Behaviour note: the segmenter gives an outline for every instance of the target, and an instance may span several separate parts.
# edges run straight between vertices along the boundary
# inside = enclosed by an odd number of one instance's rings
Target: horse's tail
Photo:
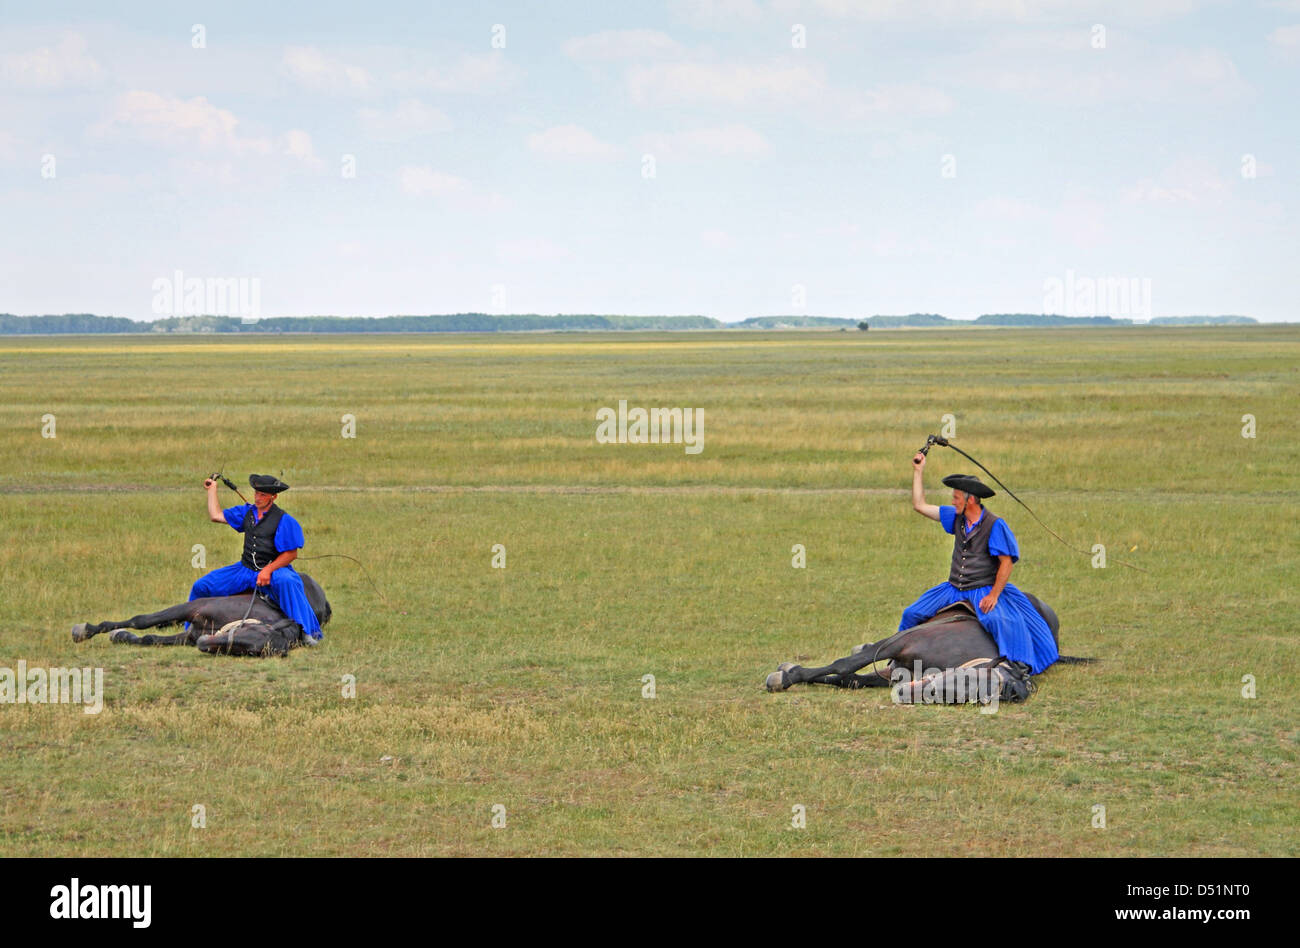
[[[1061,655],[1056,661],[1057,664],[1092,664],[1100,662],[1098,658],[1069,656]]]

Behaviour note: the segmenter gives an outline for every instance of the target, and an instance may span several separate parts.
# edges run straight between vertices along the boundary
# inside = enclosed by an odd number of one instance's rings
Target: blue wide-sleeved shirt
[[[991,556],[1010,555],[1014,564],[1019,558],[1018,545],[1013,533],[1004,519],[999,518],[994,524],[989,535],[988,549]],[[939,507],[940,518],[943,528],[947,533],[952,534],[958,517],[955,506],[945,505]],[[988,511],[982,508],[977,525],[988,515]],[[963,516],[962,521],[966,534],[975,527],[966,524]],[[277,530],[277,542],[279,534]]]
[[[302,548],[305,544],[301,525],[285,511],[281,517],[276,529],[274,540],[277,553],[281,553]],[[238,532],[243,532],[243,522],[248,511],[253,509],[255,520],[261,520],[253,504],[237,506],[223,510],[223,515],[227,523]]]

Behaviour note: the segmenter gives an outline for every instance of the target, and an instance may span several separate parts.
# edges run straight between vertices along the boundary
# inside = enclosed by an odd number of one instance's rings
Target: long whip
[[[936,435],[928,435],[925,446],[919,450],[922,455],[927,455],[931,446],[936,445],[950,448],[968,459],[987,474],[1010,496],[1019,504],[1050,534],[1069,549],[1086,556],[1092,556],[1091,552],[1076,548],[1053,531],[991,471],[977,460],[956,446],[946,439]],[[1117,559],[1114,561],[1138,572],[1149,573],[1149,571]]]
[[[348,559],[357,564],[382,601],[391,608],[391,604],[384,595],[375,581],[362,563],[354,557],[346,554],[319,554],[312,556],[298,556],[295,560],[310,560],[336,557]],[[211,475],[210,480],[219,481],[239,496],[246,504],[248,503],[234,482],[224,475],[224,462],[220,471]]]

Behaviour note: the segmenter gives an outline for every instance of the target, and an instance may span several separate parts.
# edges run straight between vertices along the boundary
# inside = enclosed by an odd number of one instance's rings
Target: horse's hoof
[[[110,641],[116,643],[130,643],[134,641],[135,637],[133,633],[126,629],[116,629],[110,635]]]
[[[72,626],[71,635],[74,642],[82,642],[88,639],[86,623],[79,623]]]
[[[778,665],[778,671],[785,672],[789,671],[795,667],[795,663],[785,662]]]
[[[868,643],[864,643],[856,646],[852,650],[851,655],[857,655],[864,651],[867,647]]]
[[[775,692],[787,690],[790,686],[789,678],[785,670],[781,670],[768,675],[766,681],[766,687],[769,692]]]

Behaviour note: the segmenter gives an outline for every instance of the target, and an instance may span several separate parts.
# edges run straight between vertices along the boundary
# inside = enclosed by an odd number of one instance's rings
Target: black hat
[[[249,483],[254,489],[265,493],[276,494],[289,489],[289,485],[284,483],[274,476],[253,474],[249,478]]]
[[[981,499],[985,499],[995,496],[995,492],[973,476],[962,474],[953,474],[943,478],[942,483],[946,486],[962,491]]]

